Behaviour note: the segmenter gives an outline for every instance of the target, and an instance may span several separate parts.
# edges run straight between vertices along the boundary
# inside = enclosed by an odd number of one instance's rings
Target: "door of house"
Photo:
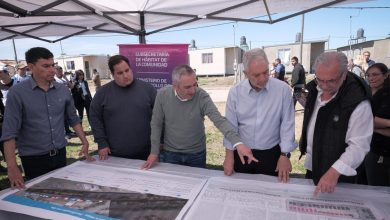
[[[84,61],[84,65],[85,69],[86,79],[90,80],[91,79],[91,75],[90,71],[89,62],[88,61]]]

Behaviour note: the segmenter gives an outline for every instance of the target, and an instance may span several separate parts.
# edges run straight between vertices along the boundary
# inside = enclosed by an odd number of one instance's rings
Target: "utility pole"
[[[235,25],[233,25],[233,36],[234,40],[233,44],[234,50],[234,60],[233,67],[235,78],[236,83],[237,81],[237,65],[236,48],[235,33]]]
[[[299,57],[301,64],[303,64],[303,58],[302,60],[303,54],[303,43],[304,27],[304,14],[302,14],[301,28],[301,32],[300,47],[300,59]]]

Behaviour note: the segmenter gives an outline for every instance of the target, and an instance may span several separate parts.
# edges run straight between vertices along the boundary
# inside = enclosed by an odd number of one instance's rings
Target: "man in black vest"
[[[313,194],[316,195],[320,192],[325,192],[329,193],[333,192],[337,183],[341,182],[356,183],[356,179],[357,173],[356,168],[360,165],[370,148],[370,143],[373,131],[373,116],[370,103],[369,101],[371,94],[364,81],[354,74],[347,71],[347,58],[343,53],[335,52],[325,52],[316,59],[314,66],[316,78],[306,85],[309,92],[306,102],[300,146],[301,156],[306,154],[304,166],[307,170],[306,178],[312,178],[317,186]]]

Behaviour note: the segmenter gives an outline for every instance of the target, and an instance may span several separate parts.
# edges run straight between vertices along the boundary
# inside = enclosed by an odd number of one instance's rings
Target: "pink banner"
[[[161,88],[168,84],[172,83],[171,75],[172,71],[177,65],[184,64],[188,64],[188,44],[136,44],[126,45],[122,44],[118,46],[120,54],[128,58],[135,77],[140,80],[147,82],[154,86],[157,89]]]

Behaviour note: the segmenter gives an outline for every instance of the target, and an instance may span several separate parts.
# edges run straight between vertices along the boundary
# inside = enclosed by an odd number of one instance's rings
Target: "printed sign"
[[[128,58],[135,78],[149,83],[157,89],[161,88],[168,84],[172,84],[171,74],[174,68],[178,65],[184,64],[188,64],[188,44],[147,44],[125,45],[121,44],[119,47],[120,54]]]

